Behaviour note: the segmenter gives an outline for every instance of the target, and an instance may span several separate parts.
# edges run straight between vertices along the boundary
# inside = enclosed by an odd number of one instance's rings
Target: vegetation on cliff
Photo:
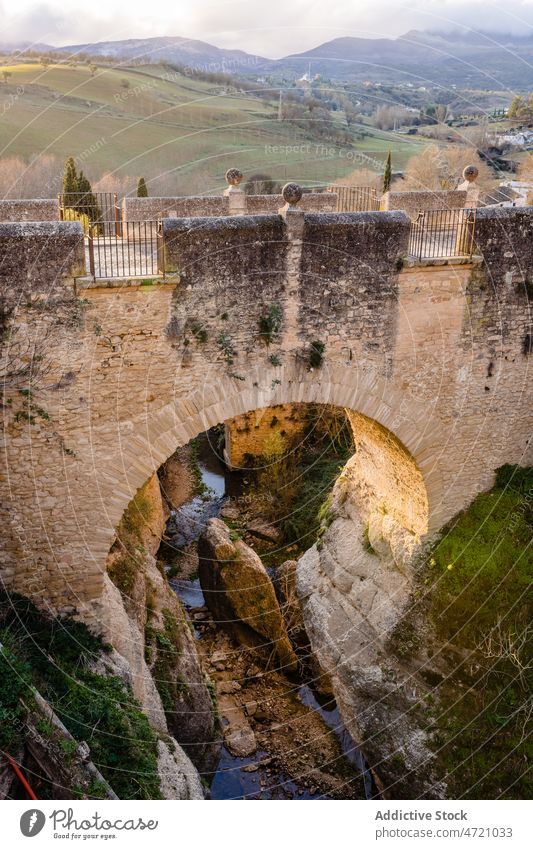
[[[533,563],[531,552],[533,525],[533,469],[505,466],[497,470],[496,483],[491,491],[479,495],[470,506],[447,526],[431,552],[421,576],[419,594],[438,642],[434,647],[435,669],[446,663],[446,674],[427,678],[434,687],[435,704],[429,710],[434,752],[448,781],[448,793],[451,798],[530,798],[533,788],[528,768],[533,752],[528,726],[532,715],[531,688],[532,659],[531,594]]]
[[[157,737],[136,700],[120,678],[95,673],[90,666],[110,650],[81,623],[66,619],[58,619],[38,611],[28,599],[0,592],[0,641],[4,647],[0,655],[0,715],[2,729],[0,747],[9,751],[24,740],[26,708],[32,701],[32,686],[38,689],[76,740],[88,742],[94,762],[121,799],[156,799],[161,797],[157,765]]]
[[[290,555],[294,558],[314,544],[321,534],[324,508],[333,486],[342,469],[354,451],[352,431],[344,413],[337,408],[311,404],[306,411],[306,420],[302,429],[291,438],[285,436],[275,427],[265,446],[251,489],[256,496],[264,517],[277,524],[282,534],[285,547],[279,550],[279,555],[286,560],[288,547],[297,546]],[[273,556],[265,558],[272,564]]]

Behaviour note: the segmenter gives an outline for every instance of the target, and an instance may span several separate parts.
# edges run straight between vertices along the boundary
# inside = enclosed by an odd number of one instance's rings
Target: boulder
[[[316,656],[312,651],[310,641],[306,631],[302,609],[298,598],[296,585],[297,561],[293,560],[286,560],[276,570],[274,581],[275,590],[280,606],[289,638],[300,657],[303,665],[310,678],[313,689],[325,696],[333,696],[333,690],[330,677],[321,668]]]
[[[210,519],[199,541],[199,578],[206,602],[215,620],[231,633],[240,642],[254,647],[268,660],[274,656],[284,671],[297,671],[297,660],[289,639],[273,585],[259,556],[240,539],[232,540],[230,530],[225,523],[218,519]]]

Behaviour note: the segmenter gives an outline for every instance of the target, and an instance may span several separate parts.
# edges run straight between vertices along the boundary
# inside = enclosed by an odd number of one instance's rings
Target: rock
[[[296,671],[297,660],[288,637],[273,585],[258,555],[241,540],[231,540],[229,528],[220,519],[210,519],[199,541],[198,549],[200,559],[199,572],[200,582],[207,605],[213,614],[213,618],[229,630],[238,641],[256,648],[268,662],[273,654],[285,671]]]
[[[241,771],[248,773],[254,772],[258,770],[260,768],[260,764],[258,763],[251,763],[241,768]]]
[[[163,465],[159,471],[159,479],[162,495],[170,509],[178,509],[191,498],[194,488],[194,481],[188,463],[188,448],[181,448],[172,455]]]
[[[208,770],[217,754],[214,711],[194,639],[183,606],[157,567],[155,557],[165,525],[166,514],[157,475],[153,475],[137,492],[117,528],[117,540],[108,557],[108,569],[113,578],[113,566],[124,553],[119,541],[133,543],[137,546],[134,564],[133,587],[125,594],[106,576],[104,592],[106,617],[99,624],[102,635],[125,660],[129,671],[121,670],[121,677],[129,683],[153,726],[159,731],[171,733],[185,749],[189,748],[192,758],[200,770]],[[120,666],[118,659],[114,657],[113,663]],[[164,637],[164,643],[158,640],[158,635]]]
[[[230,694],[236,692],[241,689],[241,685],[235,681],[223,681],[218,684],[218,691],[222,694]]]
[[[356,491],[344,489],[340,479],[334,489],[330,513],[334,517],[321,539],[321,547],[313,546],[299,559],[297,567],[297,591],[301,602],[307,634],[323,668],[331,677],[335,697],[344,722],[353,740],[360,746],[386,798],[443,798],[446,791],[444,781],[436,773],[427,732],[427,719],[416,710],[424,685],[413,669],[392,655],[387,646],[388,637],[399,622],[409,602],[413,586],[413,536],[395,520],[389,520],[388,514],[365,513],[363,496],[358,500]],[[373,550],[365,542],[365,532]]]
[[[269,714],[263,709],[260,708],[255,711],[254,716],[254,720],[260,723],[265,723],[269,722],[270,718]]]
[[[210,662],[214,665],[218,663],[224,663],[226,660],[226,655],[224,651],[217,650],[212,654],[210,658]]]
[[[286,560],[276,570],[274,581],[274,586],[284,619],[288,635],[295,649],[300,651],[303,657],[303,663],[313,682],[313,688],[323,695],[332,696],[333,692],[331,679],[321,668],[316,655],[312,652],[310,642],[305,627],[302,610],[297,594],[296,583],[297,561],[293,560]]]
[[[208,771],[215,761],[218,751],[213,706],[196,646],[183,605],[164,580],[153,562],[148,561],[146,575],[154,594],[155,608],[150,619],[150,626],[162,632],[172,643],[173,649],[160,648],[156,639],[149,644],[152,654],[150,668],[159,690],[163,693],[163,702],[169,731],[186,751],[200,771]]]
[[[249,533],[258,538],[269,542],[276,543],[280,541],[281,537],[280,531],[272,525],[260,519],[254,519],[246,524],[246,529]]]
[[[256,713],[258,709],[258,705],[256,701],[251,701],[244,704],[244,709],[245,711],[248,716],[254,716]]]
[[[158,740],[158,772],[160,780],[161,793],[164,799],[193,800],[204,800],[204,795],[199,775],[189,759],[176,742],[170,739],[168,743],[162,740]]]
[[[247,757],[255,753],[257,746],[256,740],[252,730],[249,726],[247,728],[242,727],[224,734],[224,742],[230,753],[236,757]]]
[[[224,743],[230,753],[237,757],[248,757],[256,751],[257,743],[252,729],[242,709],[231,696],[221,693],[219,684],[217,691],[219,712],[223,729]]]
[[[238,507],[230,503],[225,503],[220,511],[220,516],[232,520],[238,520],[240,517],[240,511]]]

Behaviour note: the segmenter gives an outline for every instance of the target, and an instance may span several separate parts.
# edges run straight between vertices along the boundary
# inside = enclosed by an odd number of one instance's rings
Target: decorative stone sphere
[[[243,174],[239,169],[235,168],[231,168],[226,171],[225,178],[228,184],[232,186],[238,186],[242,182],[243,178]]]
[[[463,178],[468,182],[474,182],[477,178],[479,174],[478,168],[474,165],[469,165],[464,168],[462,174]]]
[[[301,200],[303,192],[301,187],[295,183],[286,183],[282,189],[282,196],[285,202],[290,205],[295,205]]]

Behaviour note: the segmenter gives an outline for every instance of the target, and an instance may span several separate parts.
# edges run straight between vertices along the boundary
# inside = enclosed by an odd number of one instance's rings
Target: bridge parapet
[[[59,220],[59,202],[57,198],[51,199],[4,199],[0,200],[0,222],[39,221],[55,221]]]
[[[50,293],[53,289],[64,286],[74,278],[85,274],[85,257],[83,232],[79,222],[34,222],[0,223],[0,289],[4,297],[12,290],[18,299],[24,292],[39,293]]]

